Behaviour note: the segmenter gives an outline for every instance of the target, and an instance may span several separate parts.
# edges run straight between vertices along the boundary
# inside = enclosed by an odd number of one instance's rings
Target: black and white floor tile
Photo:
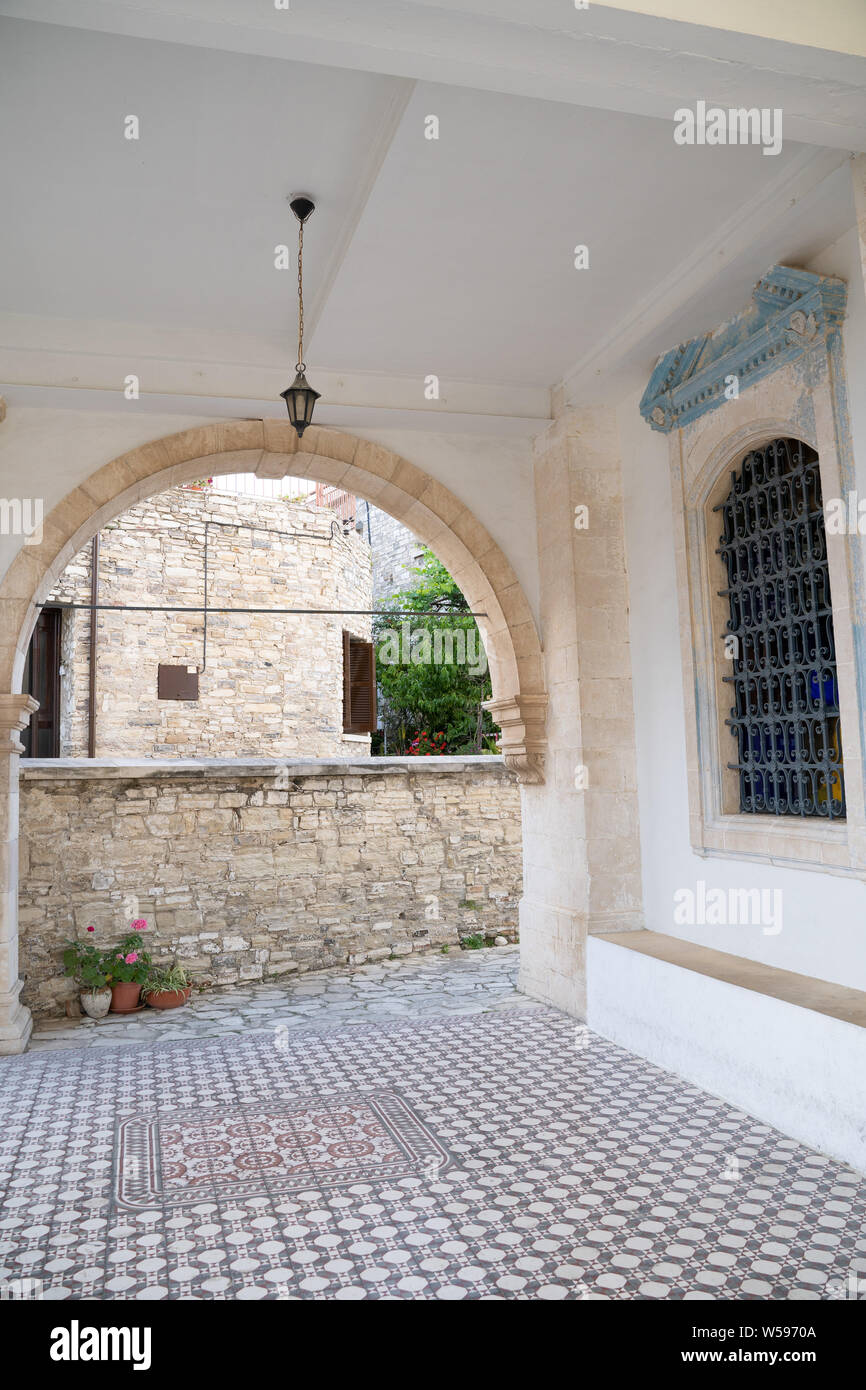
[[[236,1036],[33,1053],[0,1061],[0,1284],[36,1279],[46,1299],[819,1299],[848,1296],[853,1280],[866,1278],[866,1180],[545,1008],[303,1032],[276,1029]]]

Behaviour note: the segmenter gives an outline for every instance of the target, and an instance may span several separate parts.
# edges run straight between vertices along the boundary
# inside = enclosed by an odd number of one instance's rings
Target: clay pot
[[[103,1018],[108,1012],[112,1001],[112,989],[107,986],[101,989],[90,991],[81,991],[80,996],[81,1007],[88,1017],[95,1019]]]
[[[134,1011],[138,1007],[141,988],[140,984],[131,982],[121,982],[112,986],[112,995],[110,1011],[114,1013],[126,1013]]]
[[[190,996],[191,986],[180,990],[172,991],[151,991],[144,996],[149,1007],[160,1009],[170,1009],[179,1007],[186,1003]]]

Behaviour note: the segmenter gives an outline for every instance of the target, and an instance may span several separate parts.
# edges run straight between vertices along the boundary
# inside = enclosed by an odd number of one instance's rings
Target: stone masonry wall
[[[200,676],[198,702],[157,699],[158,663],[201,666],[203,658],[203,614],[101,610],[98,617],[96,757],[331,756],[369,750],[369,737],[342,734],[342,629],[369,638],[371,619],[364,615],[209,614],[206,667]],[[358,534],[332,536],[333,512],[314,506],[179,487],[136,505],[101,532],[99,602],[108,604],[203,605],[205,522],[208,526],[208,602],[212,607],[371,609],[372,600],[371,558],[366,540]],[[89,693],[89,612],[70,609],[63,614],[61,700],[61,756],[86,758]],[[90,546],[69,563],[51,600],[90,602]]]
[[[414,577],[410,571],[417,565],[417,558],[424,544],[416,538],[409,529],[389,514],[370,506],[370,538],[372,550],[373,574],[373,595],[376,602],[390,598],[394,593],[411,587]],[[359,516],[366,536],[366,504],[359,504]]]
[[[135,916],[148,919],[153,956],[186,964],[198,985],[222,985],[456,945],[462,935],[515,938],[522,858],[519,788],[499,757],[395,759],[291,762],[224,760],[120,763],[35,760],[21,763],[20,960],[24,1002],[39,1015],[61,1014],[75,987],[61,975],[61,952],[66,939],[96,928],[90,940],[107,947],[117,941]]]

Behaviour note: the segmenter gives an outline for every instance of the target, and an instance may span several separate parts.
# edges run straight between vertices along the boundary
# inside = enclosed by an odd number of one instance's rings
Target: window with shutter
[[[39,707],[21,734],[25,757],[56,758],[60,753],[60,677],[61,613],[59,609],[43,608],[36,623],[29,648],[22,689],[39,701]]]
[[[343,632],[344,712],[343,733],[367,733],[375,731],[377,725],[375,651],[373,643]]]

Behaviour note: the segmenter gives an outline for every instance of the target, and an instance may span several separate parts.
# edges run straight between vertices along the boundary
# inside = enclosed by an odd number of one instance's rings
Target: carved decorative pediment
[[[748,308],[715,330],[669,350],[658,360],[640,404],[641,413],[653,429],[666,433],[683,426],[723,404],[734,380],[738,394],[822,340],[844,320],[847,292],[843,280],[777,265],[767,272],[756,285]]]

